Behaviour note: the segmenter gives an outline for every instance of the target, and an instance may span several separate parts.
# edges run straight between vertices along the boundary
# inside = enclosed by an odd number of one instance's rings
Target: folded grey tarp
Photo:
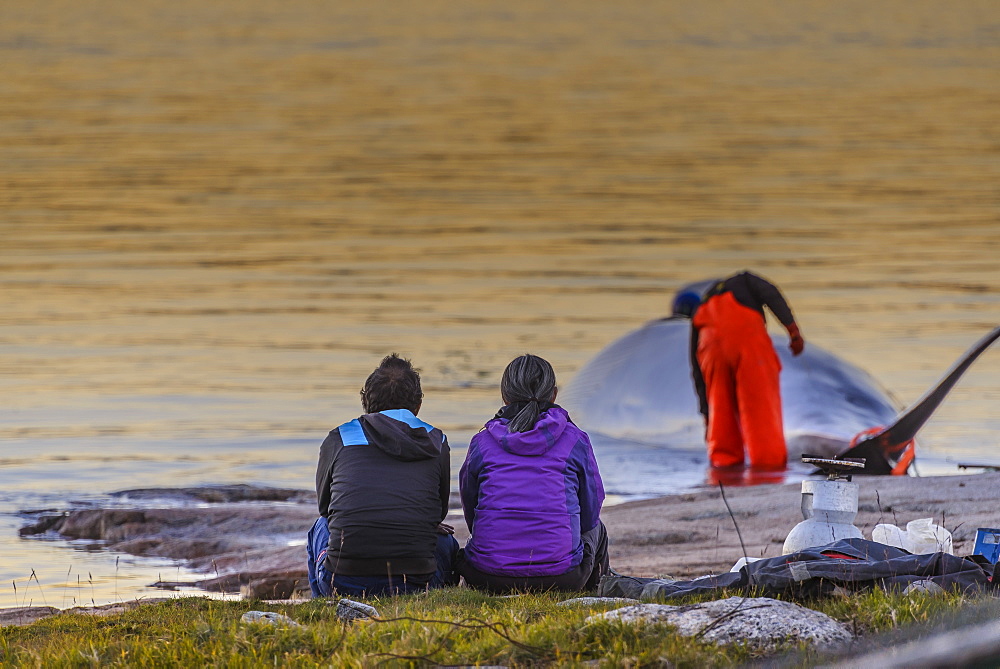
[[[603,579],[599,593],[604,596],[644,599],[670,599],[694,594],[715,593],[723,590],[752,592],[770,596],[782,594],[801,597],[830,594],[838,588],[851,592],[876,588],[902,591],[909,587],[935,591],[939,588],[948,591],[967,593],[985,592],[1000,586],[1000,567],[996,567],[980,556],[959,557],[944,553],[913,555],[903,550],[863,539],[846,539],[823,546],[749,563],[739,571],[685,581],[632,577],[616,575]],[[991,579],[996,571],[998,579]]]

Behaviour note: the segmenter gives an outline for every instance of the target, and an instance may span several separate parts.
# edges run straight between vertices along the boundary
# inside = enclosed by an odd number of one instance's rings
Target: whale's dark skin
[[[793,357],[786,349],[784,336],[774,336],[775,347],[782,364],[781,385],[783,420],[790,463],[807,454],[822,457],[865,457],[867,474],[905,473],[908,460],[904,456],[908,444],[969,366],[1000,336],[1000,326],[982,338],[959,359],[948,373],[911,408],[900,413],[900,405],[867,373],[810,342],[801,356]],[[580,426],[597,436],[632,444],[645,444],[694,453],[704,450],[704,426],[692,380],[689,350],[690,321],[682,316],[653,321],[608,345],[577,373],[560,397]]]
[[[704,451],[704,426],[692,380],[689,351],[690,320],[680,317],[653,321],[608,345],[577,373],[559,398],[583,429],[610,438],[686,450]],[[898,406],[868,374],[810,342],[799,357],[792,356],[785,345],[786,336],[775,336],[776,350],[782,363],[781,382],[784,427],[790,460],[797,460],[802,453],[832,457],[846,450],[855,434],[872,427],[889,424],[898,413]]]

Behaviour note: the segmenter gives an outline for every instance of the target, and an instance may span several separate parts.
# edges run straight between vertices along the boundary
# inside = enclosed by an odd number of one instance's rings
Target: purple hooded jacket
[[[471,536],[465,547],[465,558],[480,572],[510,576],[551,576],[564,574],[579,565],[583,556],[581,534],[597,526],[605,494],[592,446],[586,433],[571,422],[566,410],[552,404],[539,418],[532,430],[523,433],[509,432],[506,418],[494,418],[472,439],[459,479],[463,508]]]

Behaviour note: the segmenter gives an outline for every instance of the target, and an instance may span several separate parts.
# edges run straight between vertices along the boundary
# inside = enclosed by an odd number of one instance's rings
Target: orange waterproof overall
[[[745,445],[752,468],[779,469],[786,465],[787,455],[783,431],[779,382],[780,363],[760,313],[739,303],[730,292],[708,298],[694,314],[693,325],[699,329],[697,360],[704,378],[708,407],[708,426],[706,438],[710,463],[716,468],[743,465]]]

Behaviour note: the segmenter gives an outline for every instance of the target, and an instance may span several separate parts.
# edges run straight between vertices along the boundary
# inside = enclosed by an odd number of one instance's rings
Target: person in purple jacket
[[[471,441],[459,478],[462,505],[471,536],[457,560],[456,569],[471,587],[496,593],[520,590],[594,590],[609,568],[607,532],[599,516],[605,492],[588,434],[573,424],[565,410],[554,403],[557,392],[554,370],[547,361],[535,355],[523,355],[513,360],[505,370],[501,382],[502,408]]]

